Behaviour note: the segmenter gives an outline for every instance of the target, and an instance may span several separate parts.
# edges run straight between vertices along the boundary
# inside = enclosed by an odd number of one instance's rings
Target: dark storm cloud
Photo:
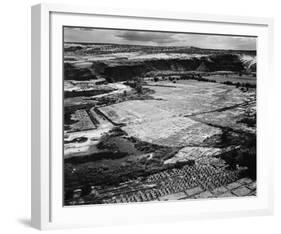
[[[75,27],[71,29],[75,30],[86,31],[92,31],[95,29],[88,27],[81,27],[79,28]]]
[[[127,41],[144,42],[148,42],[161,44],[166,43],[173,43],[178,41],[174,38],[172,37],[176,34],[166,33],[145,32],[133,31],[122,31],[116,35],[118,37],[123,39]]]
[[[254,37],[233,36],[217,35],[196,34],[186,33],[175,33],[153,32],[141,31],[119,30],[106,29],[84,28],[78,28],[64,27],[64,40],[67,42],[82,42],[105,43],[127,44],[134,45],[166,46],[192,46],[201,48],[220,49],[249,50],[256,50],[256,38]]]

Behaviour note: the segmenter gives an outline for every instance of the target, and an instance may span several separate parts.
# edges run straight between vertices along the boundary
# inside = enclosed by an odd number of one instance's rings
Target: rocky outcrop
[[[64,63],[64,79],[67,80],[85,80],[96,79],[96,78],[95,74],[94,74],[92,69],[87,67],[77,67],[70,63]]]

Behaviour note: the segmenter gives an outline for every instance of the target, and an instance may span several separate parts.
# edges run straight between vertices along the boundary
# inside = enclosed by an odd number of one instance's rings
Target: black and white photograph
[[[117,29],[63,26],[63,104],[64,108],[63,115],[63,200],[65,206],[124,203],[183,201],[191,199],[230,199],[257,195],[256,182],[257,168],[256,161],[256,105],[257,67],[256,58],[257,38],[253,36],[237,35],[226,35]]]

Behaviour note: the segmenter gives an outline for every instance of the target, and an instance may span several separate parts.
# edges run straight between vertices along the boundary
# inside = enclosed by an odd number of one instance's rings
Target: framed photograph
[[[41,229],[181,220],[200,218],[228,217],[271,214],[273,206],[272,192],[272,158],[270,118],[266,111],[268,103],[267,98],[270,94],[272,47],[272,20],[267,18],[238,17],[165,12],[136,11],[42,4],[32,7],[32,225]]]

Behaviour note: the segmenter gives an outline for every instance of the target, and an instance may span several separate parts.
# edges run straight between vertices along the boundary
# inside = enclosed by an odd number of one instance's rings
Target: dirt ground
[[[177,84],[172,84],[168,82],[160,82],[155,85],[155,83],[149,83],[149,88],[156,92],[151,95],[156,99],[148,100],[136,100],[119,103],[113,105],[102,107],[99,109],[115,123],[124,124],[123,130],[132,136],[151,143],[174,146],[199,145],[207,138],[221,133],[220,126],[240,129],[244,125],[238,122],[244,116],[245,109],[255,105],[255,92],[249,92],[245,93],[235,87],[214,83],[191,81],[185,81],[185,83]],[[244,126],[244,131],[251,131],[251,129]]]

